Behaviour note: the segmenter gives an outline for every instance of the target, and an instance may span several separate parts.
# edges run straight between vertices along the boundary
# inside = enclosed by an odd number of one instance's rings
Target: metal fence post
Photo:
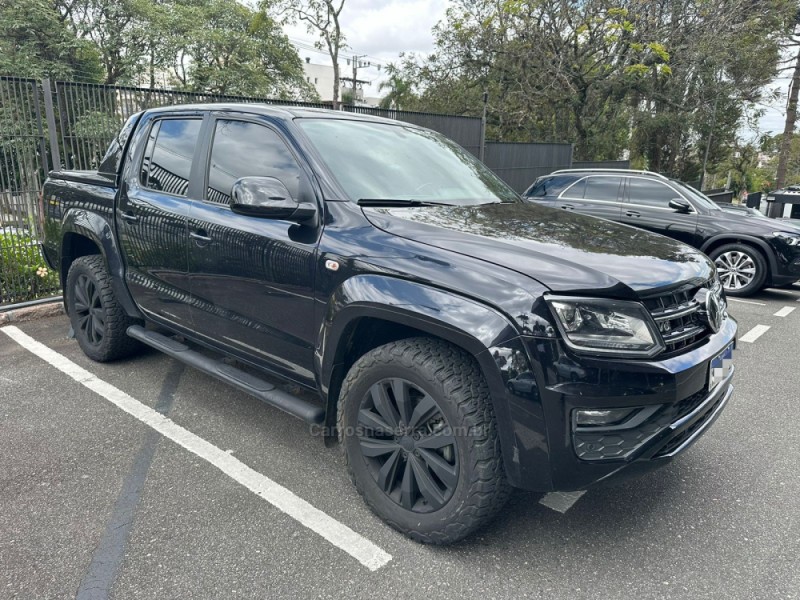
[[[480,134],[481,135],[480,144],[479,158],[481,162],[485,162],[485,150],[486,136],[487,114],[488,92],[484,90],[483,97],[483,105]]]
[[[41,156],[42,168],[45,177],[49,171],[46,144],[42,123],[42,118],[39,95],[39,90],[36,82],[30,82],[30,86],[32,91],[36,121],[36,125],[39,136],[39,151]]]
[[[49,137],[53,169],[57,171],[61,170],[63,166],[61,161],[60,150],[58,142],[51,87],[49,78],[42,79],[42,86],[44,98],[46,120]]]

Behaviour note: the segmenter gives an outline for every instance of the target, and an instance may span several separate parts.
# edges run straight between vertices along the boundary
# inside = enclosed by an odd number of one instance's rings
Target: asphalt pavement
[[[327,449],[304,423],[152,350],[113,364],[92,363],[67,336],[66,316],[41,319],[0,333],[0,598],[447,598],[690,598],[761,599],[800,598],[800,368],[800,287],[766,291],[751,299],[730,301],[730,309],[741,325],[734,398],[716,423],[690,450],[663,469],[634,480],[565,497],[517,492],[499,519],[470,539],[450,547],[427,547],[406,539],[374,517],[350,484],[339,449]]]

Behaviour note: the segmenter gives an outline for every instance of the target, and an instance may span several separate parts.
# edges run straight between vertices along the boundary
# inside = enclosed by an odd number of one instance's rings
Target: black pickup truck
[[[69,317],[82,350],[95,361],[118,360],[145,343],[315,425],[330,445],[340,441],[353,482],[371,508],[395,528],[420,541],[446,544],[468,535],[500,510],[512,487],[541,491],[578,490],[613,476],[638,473],[665,464],[695,441],[718,416],[731,396],[732,355],[737,329],[713,265],[702,253],[673,240],[619,224],[526,203],[469,153],[437,133],[407,124],[340,112],[234,104],[177,106],[132,115],[95,172],[53,171],[44,187],[46,258],[60,272]],[[288,381],[315,394],[292,395],[270,382]]]

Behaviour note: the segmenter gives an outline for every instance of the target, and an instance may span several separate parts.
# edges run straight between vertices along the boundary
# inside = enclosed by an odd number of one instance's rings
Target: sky
[[[376,65],[397,62],[401,52],[428,54],[433,50],[433,36],[431,30],[436,23],[443,18],[448,4],[447,0],[346,0],[341,16],[341,24],[349,48],[342,53],[345,58],[355,54],[368,56],[365,60],[372,63],[371,67],[359,71],[358,78],[374,82],[365,89],[367,95],[379,96],[377,85],[382,76],[382,71]],[[284,26],[285,33],[295,43],[302,58],[309,56],[314,63],[330,65],[330,59],[325,51],[309,50],[316,38],[313,34],[308,33],[303,23]]]
[[[782,76],[774,80],[768,87],[771,89],[777,89],[779,93],[778,98],[764,106],[766,112],[760,120],[758,127],[760,132],[773,134],[782,133],[784,129],[788,93],[791,81],[791,72],[786,76]],[[755,132],[750,132],[742,137],[748,139],[754,136]]]
[[[359,71],[359,78],[373,82],[365,90],[367,96],[381,96],[377,85],[384,75],[376,66],[398,61],[400,52],[414,52],[425,55],[433,51],[434,42],[431,30],[445,15],[449,0],[345,0],[341,21],[349,48],[343,52],[343,57],[366,54],[373,66]],[[755,140],[760,133],[782,133],[785,116],[786,97],[790,81],[788,76],[776,80],[768,87],[780,89],[780,98],[766,105],[766,113],[760,120],[756,130],[743,127],[739,134],[746,140]],[[303,23],[285,26],[284,31],[297,47],[301,57],[311,57],[312,62],[320,64],[330,64],[330,59],[326,52],[312,49],[316,36],[308,31]]]

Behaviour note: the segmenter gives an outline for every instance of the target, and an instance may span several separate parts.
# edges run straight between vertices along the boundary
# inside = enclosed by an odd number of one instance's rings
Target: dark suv
[[[730,296],[749,296],[765,287],[785,285],[800,280],[800,229],[787,223],[755,215],[731,213],[723,210],[706,196],[682,182],[649,171],[601,169],[561,170],[539,178],[524,194],[525,198],[539,203],[627,224],[668,236],[702,250],[714,260],[725,290]]]

